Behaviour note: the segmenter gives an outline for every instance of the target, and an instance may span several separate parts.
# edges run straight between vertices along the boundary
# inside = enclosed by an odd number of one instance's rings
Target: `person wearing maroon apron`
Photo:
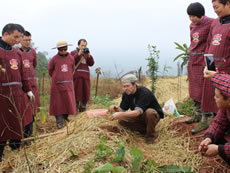
[[[33,133],[33,128],[34,116],[36,112],[39,112],[40,102],[38,90],[37,81],[35,70],[35,69],[37,65],[37,58],[36,51],[32,48],[30,47],[31,43],[31,36],[30,32],[26,31],[25,31],[23,35],[23,37],[20,43],[21,44],[21,48],[18,50],[20,50],[22,54],[23,62],[24,67],[28,69],[30,71],[29,74],[28,79],[32,89],[32,91],[35,96],[35,100],[34,104],[31,104],[29,109],[25,112],[25,116],[29,117],[28,118],[24,120],[27,122],[24,122],[25,127],[24,132],[24,137],[30,137]],[[26,95],[25,98],[25,102],[28,102],[28,99]]]
[[[68,45],[66,41],[60,41],[56,43],[56,47],[54,47],[58,49],[58,54],[53,57],[49,62],[48,67],[48,72],[52,79],[51,87],[50,106],[49,112],[50,114],[55,116],[58,129],[59,128],[63,128],[64,126],[64,120],[69,121],[68,116],[70,114],[75,115],[76,113],[76,104],[74,91],[73,78],[74,65],[75,65],[73,56],[68,53],[67,51]]]
[[[5,145],[9,139],[9,145],[12,150],[20,148],[20,141],[23,137],[24,133],[24,111],[26,110],[26,106],[24,100],[24,93],[26,92],[31,102],[35,100],[28,80],[28,76],[29,72],[24,66],[22,60],[22,54],[16,49],[11,46],[19,43],[22,37],[24,29],[21,25],[17,24],[10,23],[5,26],[2,31],[2,36],[0,39],[0,103],[1,107],[0,116],[0,162],[2,159]]]
[[[217,73],[213,71],[206,70],[205,73],[205,78],[211,78],[211,80],[210,81],[215,89],[215,101],[218,108],[219,109],[216,116],[215,117],[207,130],[204,135],[205,136],[203,141],[201,142],[199,146],[199,150],[203,156],[209,157],[213,157],[217,155],[218,155],[224,160],[225,160],[228,165],[230,165],[230,128],[229,130],[230,124],[230,76],[229,74],[221,73]]]
[[[71,54],[72,55],[74,56],[75,62],[74,79],[75,96],[76,102],[76,106],[79,112],[84,112],[86,109],[87,102],[89,101],[90,97],[90,73],[89,66],[93,66],[94,64],[94,60],[90,53],[89,49],[85,46],[87,46],[87,41],[84,39],[80,39],[78,42],[78,46],[76,50],[72,51]]]
[[[201,109],[202,91],[202,90],[204,78],[203,77],[203,71],[205,66],[204,59],[204,54],[207,44],[207,40],[209,33],[211,25],[214,19],[205,16],[205,10],[203,6],[203,5],[198,2],[195,2],[190,4],[187,9],[187,13],[189,16],[190,21],[191,19],[190,30],[190,39],[191,43],[189,49],[188,73],[189,88],[189,92],[190,98],[194,100],[195,106],[195,113],[193,117],[189,120],[185,122],[188,123],[200,122],[193,130],[192,128],[192,133],[196,133],[202,130],[207,128],[207,123],[203,123],[204,119],[201,117],[205,116],[203,111],[202,113]]]
[[[210,29],[210,33],[208,39],[208,44],[205,53],[209,54],[213,54],[214,58],[215,67],[217,68],[219,72],[226,72],[224,73],[230,74],[230,2],[227,0],[212,0],[214,10],[218,17],[212,24]],[[202,111],[209,112],[216,114],[218,111],[217,105],[216,105],[214,97],[215,93],[214,88],[211,83],[210,80],[206,79],[204,80],[203,91],[201,109]]]

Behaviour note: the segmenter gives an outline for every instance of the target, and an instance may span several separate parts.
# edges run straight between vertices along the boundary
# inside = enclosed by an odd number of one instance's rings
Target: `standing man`
[[[212,157],[218,155],[223,159],[230,165],[230,135],[229,131],[230,123],[230,75],[226,74],[214,73],[216,72],[210,71],[206,71],[205,73],[205,77],[211,78],[212,85],[215,87],[215,99],[217,106],[219,110],[216,116],[213,120],[211,124],[205,134],[205,139],[201,142],[199,146],[199,150],[201,154],[207,157]]]
[[[189,92],[190,98],[194,99],[195,107],[195,115],[189,120],[186,123],[200,122],[196,127],[192,129],[192,133],[196,133],[209,127],[207,122],[205,113],[201,111],[202,90],[204,78],[203,77],[203,72],[205,64],[204,59],[204,53],[206,48],[208,35],[209,35],[210,28],[212,23],[214,19],[209,18],[205,16],[205,10],[203,6],[203,5],[198,2],[195,2],[190,4],[187,9],[187,13],[191,22],[190,27],[190,39],[191,43],[189,49],[188,73],[189,87]]]
[[[124,91],[125,91],[122,96],[122,100],[119,107],[112,104],[109,108],[110,111],[115,111],[117,112],[113,114],[110,119],[113,120],[118,120],[121,125],[130,129],[134,131],[138,131],[142,134],[146,135],[146,143],[149,144],[153,143],[155,139],[155,127],[160,120],[160,118],[164,118],[164,115],[162,110],[157,100],[152,92],[148,89],[144,87],[141,87],[136,84],[137,80],[136,76],[132,74],[128,74],[122,78],[122,83]],[[126,110],[131,109],[131,112]]]
[[[27,119],[25,117],[25,120],[31,120],[33,121],[29,121],[25,122],[25,130],[24,128],[25,133],[24,137],[30,137],[33,133],[33,126],[34,116],[37,111],[39,111],[40,103],[39,95],[38,91],[36,75],[35,70],[37,64],[37,60],[36,51],[32,48],[30,47],[31,43],[31,36],[30,32],[26,31],[25,31],[22,38],[21,43],[20,41],[21,46],[20,50],[22,54],[23,61],[24,67],[28,69],[29,71],[29,73],[28,80],[32,89],[32,91],[35,96],[35,102],[31,107],[30,105],[30,110],[27,111],[25,116],[29,116],[28,117]]]
[[[74,76],[74,86],[75,92],[76,106],[79,112],[84,112],[86,109],[87,102],[89,101],[90,97],[90,73],[89,66],[93,66],[94,64],[94,60],[90,53],[89,49],[87,47],[87,42],[85,39],[81,39],[78,41],[78,45],[77,49],[71,52],[71,55],[73,55],[75,60],[75,68],[73,76]]]
[[[18,24],[14,24],[10,23],[5,26],[2,31],[2,36],[0,39],[0,103],[1,107],[0,116],[0,161],[2,160],[4,148],[9,139],[9,145],[12,150],[18,149],[20,146],[20,141],[23,137],[24,133],[23,128],[24,126],[23,119],[25,107],[24,96],[24,92],[26,92],[30,99],[30,101],[34,101],[34,96],[31,90],[28,79],[28,70],[24,66],[22,62],[22,57],[21,53],[11,46],[17,44],[21,41],[24,30],[22,26]]]
[[[69,45],[68,45],[66,41],[58,41],[55,48],[59,49],[58,50],[58,54],[53,57],[49,62],[48,67],[48,72],[52,79],[51,89],[50,104],[50,109],[49,111],[50,115],[54,115],[56,119],[57,126],[59,129],[64,127],[63,123],[64,120],[69,121],[68,117],[69,113],[73,115],[76,114],[76,108],[75,103],[76,103],[74,95],[73,77],[74,65],[74,60],[72,56],[67,51]]]
[[[206,53],[211,54],[213,54],[214,58],[215,67],[221,72],[226,72],[224,73],[230,74],[230,20],[230,0],[212,0],[213,7],[215,12],[218,16],[218,18],[214,20],[214,21],[210,29],[210,33],[208,39],[208,43]],[[201,109],[202,111],[209,112],[216,114],[218,110],[214,97],[215,93],[215,89],[210,81],[211,80],[206,79],[204,80],[203,91]]]

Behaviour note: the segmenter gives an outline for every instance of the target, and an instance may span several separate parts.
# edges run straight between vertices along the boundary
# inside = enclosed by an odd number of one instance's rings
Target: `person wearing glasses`
[[[5,25],[2,31],[2,37],[0,37],[0,106],[1,104],[0,113],[0,161],[2,161],[3,154],[6,143],[9,141],[9,145],[12,150],[17,150],[20,146],[21,140],[24,134],[23,131],[24,124],[23,120],[24,112],[25,108],[26,108],[24,100],[24,93],[26,93],[32,103],[34,96],[28,80],[28,69],[24,68],[22,61],[22,54],[16,49],[12,47],[16,44],[19,44],[22,38],[24,32],[24,28],[18,24],[10,23]]]
[[[48,72],[52,79],[51,87],[50,104],[49,114],[55,116],[56,120],[57,128],[60,128],[59,129],[64,127],[64,121],[69,121],[68,116],[69,114],[74,115],[76,114],[76,109],[74,93],[73,76],[74,66],[75,64],[73,56],[68,53],[67,50],[69,45],[68,45],[66,41],[59,41],[54,49],[57,48],[58,52],[49,62],[48,67]]]
[[[152,92],[148,89],[144,87],[136,85],[137,80],[136,76],[132,74],[125,75],[121,80],[124,91],[120,105],[121,106],[111,105],[108,110],[111,112],[115,111],[110,118],[110,120],[118,120],[119,124],[133,131],[137,131],[146,137],[145,140],[147,144],[153,143],[156,137],[155,134],[155,127],[161,118],[165,118],[163,112],[157,100]],[[126,110],[130,109],[130,111]]]
[[[26,111],[24,118],[24,126],[25,124],[24,133],[24,137],[30,137],[33,133],[33,128],[34,116],[36,112],[39,112],[40,102],[38,90],[37,81],[35,70],[35,69],[37,65],[37,57],[35,49],[34,50],[31,46],[31,36],[30,32],[26,31],[25,31],[23,35],[22,39],[20,43],[20,47],[19,49],[22,54],[24,68],[28,69],[29,71],[29,73],[28,80],[31,86],[33,94],[35,95],[35,102],[31,105],[29,107]],[[28,103],[28,100],[26,96],[25,99],[26,103]]]
[[[90,73],[89,66],[93,66],[94,64],[94,60],[90,53],[89,49],[87,47],[87,41],[84,39],[80,39],[78,42],[78,47],[73,51],[70,53],[74,56],[75,62],[74,78],[75,96],[76,102],[76,106],[79,112],[84,112],[86,109],[87,102],[89,101],[90,97]]]

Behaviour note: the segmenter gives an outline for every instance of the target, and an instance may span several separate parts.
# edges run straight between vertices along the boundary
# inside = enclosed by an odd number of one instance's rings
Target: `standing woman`
[[[214,56],[214,60],[216,68],[221,72],[224,72],[230,74],[230,0],[212,0],[213,7],[215,12],[218,16],[218,18],[214,20],[214,21],[211,27],[209,36],[208,41],[208,47],[206,53],[215,55]],[[206,112],[212,112],[216,114],[218,110],[217,106],[216,105],[214,97],[215,93],[214,88],[211,83],[209,79],[205,79],[203,88],[203,92],[201,109]]]
[[[59,49],[58,50],[58,54],[53,57],[50,61],[48,65],[49,76],[50,75],[52,79],[51,89],[50,104],[50,115],[54,115],[56,119],[57,126],[59,129],[64,127],[63,126],[64,120],[69,121],[68,119],[68,115],[71,114],[73,115],[76,114],[75,99],[74,89],[73,82],[73,78],[74,64],[75,66],[74,58],[67,51],[68,45],[66,41],[58,41],[55,48]]]
[[[203,79],[204,61],[204,55],[203,57],[207,44],[207,40],[209,33],[211,25],[214,19],[205,16],[205,10],[202,4],[198,2],[195,2],[190,4],[187,9],[187,13],[191,22],[190,27],[190,41],[191,41],[189,49],[188,73],[189,85],[189,92],[190,98],[194,99],[195,105],[195,115],[189,120],[185,122],[187,123],[200,122],[193,130],[192,128],[192,133],[196,133],[208,127],[207,125],[208,124],[203,122],[204,120],[203,116],[205,116],[201,109],[202,92],[204,77]]]

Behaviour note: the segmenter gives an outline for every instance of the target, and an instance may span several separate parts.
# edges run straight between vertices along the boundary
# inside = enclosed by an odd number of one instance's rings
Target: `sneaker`
[[[189,124],[197,122],[200,122],[201,121],[201,117],[203,117],[199,114],[195,114],[192,118],[184,122],[188,124]]]
[[[210,123],[209,124],[209,120],[205,120],[207,121],[200,122],[195,128],[193,128],[191,132],[193,133],[191,134],[194,134],[207,129],[208,128]]]
[[[154,143],[155,139],[155,137],[146,137],[145,141],[147,144],[151,144]]]

